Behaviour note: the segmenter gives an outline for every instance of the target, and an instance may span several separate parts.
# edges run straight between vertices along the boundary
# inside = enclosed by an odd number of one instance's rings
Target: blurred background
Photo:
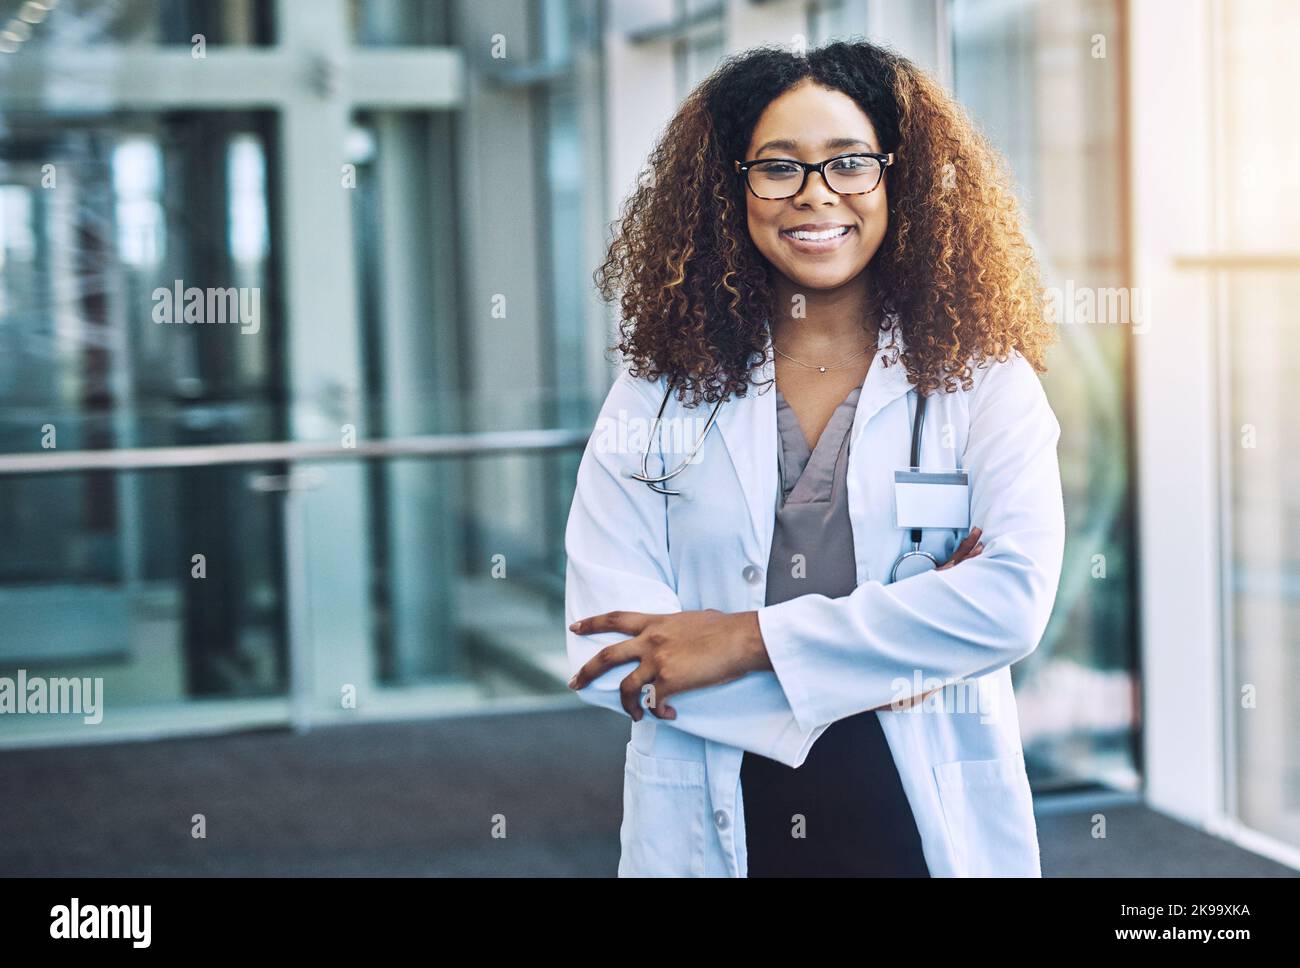
[[[1300,868],[1300,637],[1291,624],[1300,592],[1300,463],[1289,448],[1300,421],[1280,392],[1299,367],[1300,132],[1284,118],[1298,83],[1299,0],[0,0],[0,677],[102,679],[103,716],[0,714],[0,873],[612,873],[617,861],[624,721],[581,705],[565,690],[562,536],[578,460],[614,372],[615,309],[596,298],[591,275],[655,139],[684,96],[726,55],[762,43],[812,46],[857,35],[888,44],[934,73],[1009,159],[1045,276],[1066,308],[1044,383],[1058,418],[1069,539],[1055,613],[1039,649],[1014,669],[1027,762],[1040,813],[1045,873],[1293,873]],[[196,812],[225,834],[198,846],[189,833]],[[516,816],[517,837],[490,839],[488,816]],[[184,322],[190,288],[206,296],[204,326]],[[1105,803],[1114,832],[1099,840],[1088,820]]]

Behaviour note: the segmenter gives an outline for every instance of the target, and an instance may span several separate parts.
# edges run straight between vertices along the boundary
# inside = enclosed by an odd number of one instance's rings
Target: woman
[[[620,874],[1040,875],[1038,844],[1008,668],[1036,647],[1051,611],[1063,555],[1064,523],[1056,445],[1060,428],[1037,379],[1052,332],[1042,318],[1037,271],[1001,161],[937,84],[904,58],[869,43],[836,43],[802,56],[764,47],[728,60],[686,100],[651,156],[650,172],[631,200],[597,281],[606,300],[622,291],[621,351],[630,364],[611,389],[581,464],[566,533],[568,652],[580,696],[630,716]]]

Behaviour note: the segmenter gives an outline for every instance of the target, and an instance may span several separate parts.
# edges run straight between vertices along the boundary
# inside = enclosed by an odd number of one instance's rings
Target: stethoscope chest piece
[[[895,581],[918,575],[937,568],[938,564],[936,559],[930,552],[921,550],[917,541],[912,549],[901,554],[891,568],[889,579],[891,583]]]

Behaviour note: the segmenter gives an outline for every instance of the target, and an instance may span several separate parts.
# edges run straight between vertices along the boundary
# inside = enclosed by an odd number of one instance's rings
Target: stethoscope
[[[626,476],[643,483],[657,493],[672,496],[681,495],[680,491],[662,487],[665,483],[681,474],[695,459],[716,420],[725,396],[715,404],[703,431],[685,459],[669,472],[657,477],[649,476],[649,463],[651,448],[672,390],[671,385],[665,392],[664,397],[646,440],[641,463],[641,473],[630,472]],[[890,571],[889,579],[891,583],[901,577],[905,578],[938,568],[938,563],[934,555],[921,549],[922,527],[911,528],[910,538],[913,548],[903,552],[895,561]],[[927,397],[918,393],[911,438],[910,468],[919,468],[920,443]]]
[[[922,528],[913,527],[910,534],[912,549],[904,552],[897,558],[891,569],[889,578],[890,584],[898,579],[900,567],[906,562],[910,562],[904,569],[904,578],[923,573],[938,567],[937,559],[929,552],[921,550]],[[919,455],[923,418],[928,398],[918,392],[916,410],[912,431],[910,461],[909,466],[913,469],[919,469]]]
[[[653,491],[660,494],[675,496],[681,495],[680,491],[659,486],[678,476],[693,462],[716,420],[719,410],[726,399],[725,395],[715,404],[702,433],[684,461],[667,474],[657,477],[649,477],[649,458],[652,442],[655,438],[666,405],[672,393],[672,387],[668,386],[658,412],[649,432],[643,452],[641,474],[629,473],[630,478],[644,483]]]

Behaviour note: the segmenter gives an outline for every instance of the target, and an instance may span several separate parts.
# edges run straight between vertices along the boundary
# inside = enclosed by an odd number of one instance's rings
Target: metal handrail
[[[0,455],[0,477],[110,470],[120,471],[320,461],[418,457],[475,457],[507,453],[561,451],[585,446],[591,434],[588,430],[546,429],[427,435],[360,441],[353,447],[316,442],[286,442],[244,443],[88,451],[50,452]]]

